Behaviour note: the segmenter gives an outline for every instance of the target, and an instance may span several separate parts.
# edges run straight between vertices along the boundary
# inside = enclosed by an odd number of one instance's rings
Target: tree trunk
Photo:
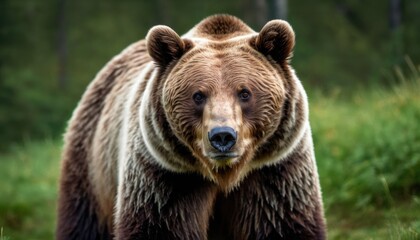
[[[66,5],[66,0],[58,0],[58,14],[57,18],[58,24],[57,49],[58,57],[58,84],[60,89],[65,89],[68,83],[67,66],[68,49],[67,48],[67,28]]]
[[[156,16],[158,24],[172,25],[171,24],[171,16],[170,11],[171,7],[170,5],[170,1],[166,0],[156,0],[155,3],[156,12]]]
[[[266,0],[255,0],[255,7],[254,11],[256,24],[257,24],[260,29],[263,25],[264,26],[268,19],[267,9],[267,5]]]
[[[389,24],[391,33],[393,49],[393,53],[392,53],[394,60],[394,64],[398,64],[402,61],[403,57],[402,30],[400,26],[401,26],[401,0],[390,0],[389,3]]]
[[[286,20],[287,18],[287,0],[269,0],[268,3],[269,18],[272,19],[281,19]]]
[[[401,23],[401,0],[390,0],[389,4],[390,8],[389,13],[389,19],[390,27],[391,31],[395,31],[400,27]]]

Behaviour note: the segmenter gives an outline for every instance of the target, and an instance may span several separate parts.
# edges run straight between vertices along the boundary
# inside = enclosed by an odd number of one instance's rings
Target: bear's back
[[[117,170],[115,167],[117,163],[118,153],[118,143],[124,103],[127,99],[127,93],[132,84],[133,80],[151,59],[147,53],[145,41],[141,40],[131,45],[110,61],[106,65],[97,75],[87,88],[70,121],[65,138],[65,150],[63,153],[63,160],[67,159],[71,159],[73,166],[77,166],[73,172],[66,172],[66,179],[61,179],[64,185],[68,180],[69,183],[75,179],[88,179],[97,183],[88,191],[93,191],[95,195],[103,197],[97,198],[98,204],[100,211],[106,219],[111,219],[113,209],[114,205],[113,200],[116,192],[117,184],[116,180]],[[79,183],[82,187],[85,183]],[[97,169],[91,172],[90,169]]]

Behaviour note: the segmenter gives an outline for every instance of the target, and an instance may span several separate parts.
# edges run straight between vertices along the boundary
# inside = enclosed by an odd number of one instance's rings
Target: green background
[[[419,76],[420,68],[420,1],[410,0],[389,1],[335,0],[314,1],[306,0],[287,1],[286,16],[274,11],[274,1],[254,0],[155,1],[113,0],[94,1],[76,0],[1,0],[0,8],[0,239],[52,239],[54,231],[61,139],[66,123],[87,85],[104,64],[130,44],[143,38],[151,27],[158,24],[168,25],[180,34],[184,33],[206,16],[217,13],[230,13],[242,19],[257,31],[270,19],[281,17],[289,21],[296,33],[296,44],[292,64],[309,95],[311,123],[326,212],[330,239],[420,239],[420,80]]]

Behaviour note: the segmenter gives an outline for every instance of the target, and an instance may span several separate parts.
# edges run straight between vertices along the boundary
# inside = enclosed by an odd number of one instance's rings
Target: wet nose
[[[228,151],[235,145],[237,138],[237,134],[233,128],[229,127],[218,127],[211,129],[212,130],[208,133],[208,137],[211,144],[213,148],[217,149],[219,152],[223,153]]]

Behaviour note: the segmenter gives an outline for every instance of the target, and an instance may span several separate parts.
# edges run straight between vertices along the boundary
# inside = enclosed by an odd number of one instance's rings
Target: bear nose
[[[212,130],[208,133],[208,137],[210,142],[212,146],[220,152],[223,153],[228,151],[235,145],[237,137],[237,134],[233,128],[229,127],[218,127],[211,129]]]

